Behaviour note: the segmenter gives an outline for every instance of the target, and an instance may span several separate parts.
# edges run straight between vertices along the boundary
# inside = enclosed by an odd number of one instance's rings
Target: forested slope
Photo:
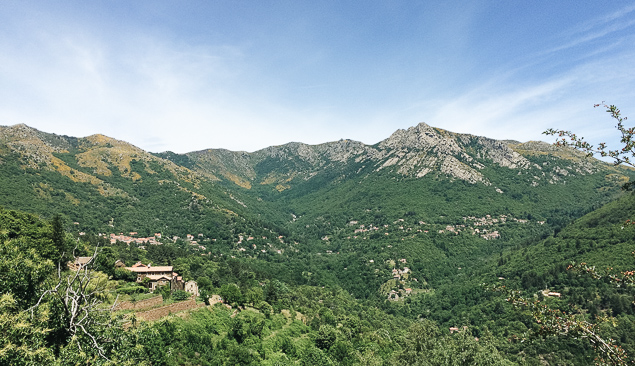
[[[585,340],[534,336],[540,327],[529,314],[510,306],[504,294],[486,289],[498,283],[593,322],[604,314],[616,316],[617,328],[602,327],[602,335],[615,338],[631,354],[635,349],[632,337],[633,312],[631,288],[615,287],[606,278],[594,279],[566,269],[571,262],[584,262],[617,270],[632,270],[633,233],[633,196],[619,188],[633,173],[564,149],[537,142],[520,143],[452,133],[421,124],[371,146],[346,140],[319,145],[289,144],[251,153],[210,150],[181,155],[171,153],[151,154],[126,143],[98,135],[79,138],[47,134],[22,125],[0,128],[0,206],[29,212],[38,216],[2,209],[0,223],[4,274],[2,286],[7,352],[2,356],[54,362],[105,363],[125,359],[154,364],[411,364],[425,360],[431,364],[457,364],[457,353],[466,365],[481,360],[483,364],[592,364],[595,353]],[[93,328],[107,346],[96,349],[89,336],[73,338],[59,307],[63,298],[47,295],[32,316],[27,310],[61,279],[55,269],[60,265],[62,279],[72,275],[63,265],[72,255],[89,256],[99,253],[91,267],[105,309],[120,295],[136,298],[146,291],[127,274],[114,268],[115,261],[171,266],[186,280],[197,280],[203,300],[218,293],[234,308],[215,307],[153,323],[140,322],[125,330],[130,314],[108,316],[109,329]],[[110,242],[109,233],[144,236],[162,233],[161,244]],[[37,345],[37,353],[23,347],[30,342]],[[543,294],[543,290],[560,293],[559,298]],[[15,328],[28,323],[31,333]]]

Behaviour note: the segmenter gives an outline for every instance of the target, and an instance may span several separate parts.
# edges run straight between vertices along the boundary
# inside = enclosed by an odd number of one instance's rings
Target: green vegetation
[[[633,288],[614,286],[609,276],[595,279],[567,269],[568,264],[584,262],[619,271],[633,270],[634,226],[624,223],[634,217],[635,197],[619,189],[632,173],[567,152],[522,146],[523,169],[498,164],[481,138],[456,136],[471,164],[486,180],[470,182],[438,169],[419,177],[399,172],[400,166],[366,160],[361,152],[346,160],[329,149],[334,145],[359,150],[361,145],[347,141],[317,146],[308,160],[297,143],[250,155],[218,151],[181,155],[170,153],[151,155],[103,136],[83,139],[53,138],[39,132],[38,154],[13,148],[14,140],[0,138],[0,203],[9,209],[0,209],[0,327],[5,335],[0,346],[0,364],[63,364],[234,365],[238,364],[345,365],[422,364],[431,365],[592,364],[596,354],[589,341],[542,330],[532,309],[521,309],[504,292],[488,290],[493,285],[522,291],[522,299],[539,301],[551,311],[572,314],[603,339],[612,338],[629,355],[635,354]],[[189,298],[187,293],[162,287],[151,295],[132,272],[113,266],[118,259],[129,265],[139,262],[170,266],[186,280],[197,280],[200,293],[199,304],[215,295],[223,298],[224,303],[171,315],[157,321],[143,321],[135,316],[140,310],[110,311],[115,301],[139,302],[160,292],[167,306]],[[111,242],[109,234],[123,233],[139,239],[161,234],[158,246],[143,242]],[[77,256],[97,256],[82,272],[68,271],[66,262]],[[407,146],[389,153],[405,155],[418,150]],[[77,309],[68,306],[69,300],[78,300]],[[75,317],[78,308],[86,317]]]

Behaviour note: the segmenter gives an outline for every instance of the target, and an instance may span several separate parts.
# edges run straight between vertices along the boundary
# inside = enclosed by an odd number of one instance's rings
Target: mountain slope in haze
[[[531,215],[551,225],[562,226],[565,222],[607,202],[619,191],[619,186],[629,179],[630,171],[590,158],[573,149],[556,147],[543,142],[500,141],[478,136],[450,132],[422,123],[406,130],[398,130],[388,138],[373,146],[350,140],[343,140],[316,145],[293,143],[271,147],[251,153],[212,149],[179,155],[169,153],[157,154],[176,162],[186,162],[191,169],[217,176],[224,187],[234,187],[246,195],[278,205],[297,232],[316,231],[312,238],[320,238],[345,227],[350,220],[366,220],[366,224],[400,219],[407,213],[418,221],[457,224],[464,216],[509,215],[525,219]]]

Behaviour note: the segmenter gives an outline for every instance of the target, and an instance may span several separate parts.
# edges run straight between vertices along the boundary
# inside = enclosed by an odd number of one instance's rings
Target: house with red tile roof
[[[147,278],[149,290],[152,292],[162,285],[170,285],[171,290],[183,290],[184,286],[184,282],[181,276],[174,272],[172,266],[152,266],[149,262],[146,266],[142,262],[138,262],[130,267],[124,267],[128,270],[137,274],[137,282],[143,282]]]

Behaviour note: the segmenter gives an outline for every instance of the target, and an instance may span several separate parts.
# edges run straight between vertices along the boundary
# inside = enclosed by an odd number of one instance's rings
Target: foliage
[[[573,314],[630,354],[635,347],[631,288],[611,286],[607,275],[595,282],[565,269],[570,260],[612,266],[623,273],[632,269],[622,256],[635,250],[635,226],[622,224],[633,215],[634,197],[620,194],[619,187],[630,173],[602,164],[555,153],[517,151],[529,162],[522,171],[494,164],[471,137],[464,137],[481,174],[498,185],[473,184],[436,173],[419,178],[407,177],[361,161],[332,162],[308,179],[297,178],[314,166],[297,156],[252,160],[255,177],[249,190],[224,179],[225,170],[205,171],[196,155],[163,154],[181,167],[176,167],[167,160],[151,160],[142,151],[122,153],[122,161],[101,160],[109,175],[79,161],[94,151],[89,143],[76,141],[53,155],[76,173],[94,176],[117,194],[107,195],[92,183],[76,181],[54,169],[32,166],[20,153],[2,154],[0,165],[0,203],[43,215],[47,219],[0,209],[0,292],[7,297],[0,313],[11,354],[0,361],[9,364],[18,357],[55,364],[104,364],[122,362],[157,365],[310,364],[374,365],[391,364],[588,364],[593,353],[588,343],[566,337],[548,337],[516,342],[527,332],[539,330],[530,312],[515,312],[502,295],[482,290],[481,283],[503,278],[510,288],[521,288],[549,305],[554,314]],[[113,267],[116,260],[172,266],[183,278],[197,280],[202,298],[220,294],[226,303],[149,323],[132,316],[126,320],[110,309],[116,294],[134,295],[146,289],[136,283],[135,273]],[[94,256],[90,272],[67,272],[61,256],[72,242],[76,255]],[[107,234],[134,231],[143,237],[162,233],[161,245],[117,242],[111,245]],[[88,309],[88,323],[77,323],[68,305],[77,300],[77,309]],[[288,176],[289,188],[279,192],[264,180]],[[176,300],[185,295],[166,286],[156,292]],[[540,291],[546,286],[564,295],[560,300],[546,298]],[[615,318],[615,329],[595,322],[611,313]],[[99,151],[108,157],[112,146],[102,146]],[[88,334],[72,324],[88,324]],[[11,150],[0,141],[0,152]]]
[[[617,123],[616,128],[620,133],[621,137],[620,142],[624,146],[611,150],[604,142],[595,147],[571,131],[549,129],[542,133],[549,135],[557,135],[560,139],[556,141],[556,145],[561,146],[570,146],[584,152],[589,156],[597,154],[603,157],[610,157],[615,165],[625,164],[635,168],[635,161],[631,159],[635,156],[635,127],[625,127],[624,123],[628,118],[621,115],[621,111],[614,105],[608,105],[603,102],[593,107],[603,107]],[[634,183],[626,184],[624,188],[628,188]]]
[[[0,298],[0,331],[3,335],[0,339],[0,364],[23,365],[48,364],[52,363],[55,358],[50,348],[47,348],[46,338],[50,330],[45,326],[48,319],[46,312],[37,312],[36,316],[31,317],[27,312],[20,311],[18,303],[10,293],[5,293]]]
[[[221,287],[219,293],[220,295],[226,303],[230,304],[239,305],[243,304],[243,296],[240,289],[234,284],[226,284]]]
[[[191,295],[187,292],[182,290],[176,290],[172,292],[172,298],[176,301],[183,301],[189,299]]]
[[[491,344],[474,337],[467,327],[457,332],[456,335],[442,336],[438,328],[430,321],[425,320],[412,324],[408,332],[408,336],[404,339],[403,350],[395,357],[398,364],[417,365],[510,365],[509,361],[505,360]]]

